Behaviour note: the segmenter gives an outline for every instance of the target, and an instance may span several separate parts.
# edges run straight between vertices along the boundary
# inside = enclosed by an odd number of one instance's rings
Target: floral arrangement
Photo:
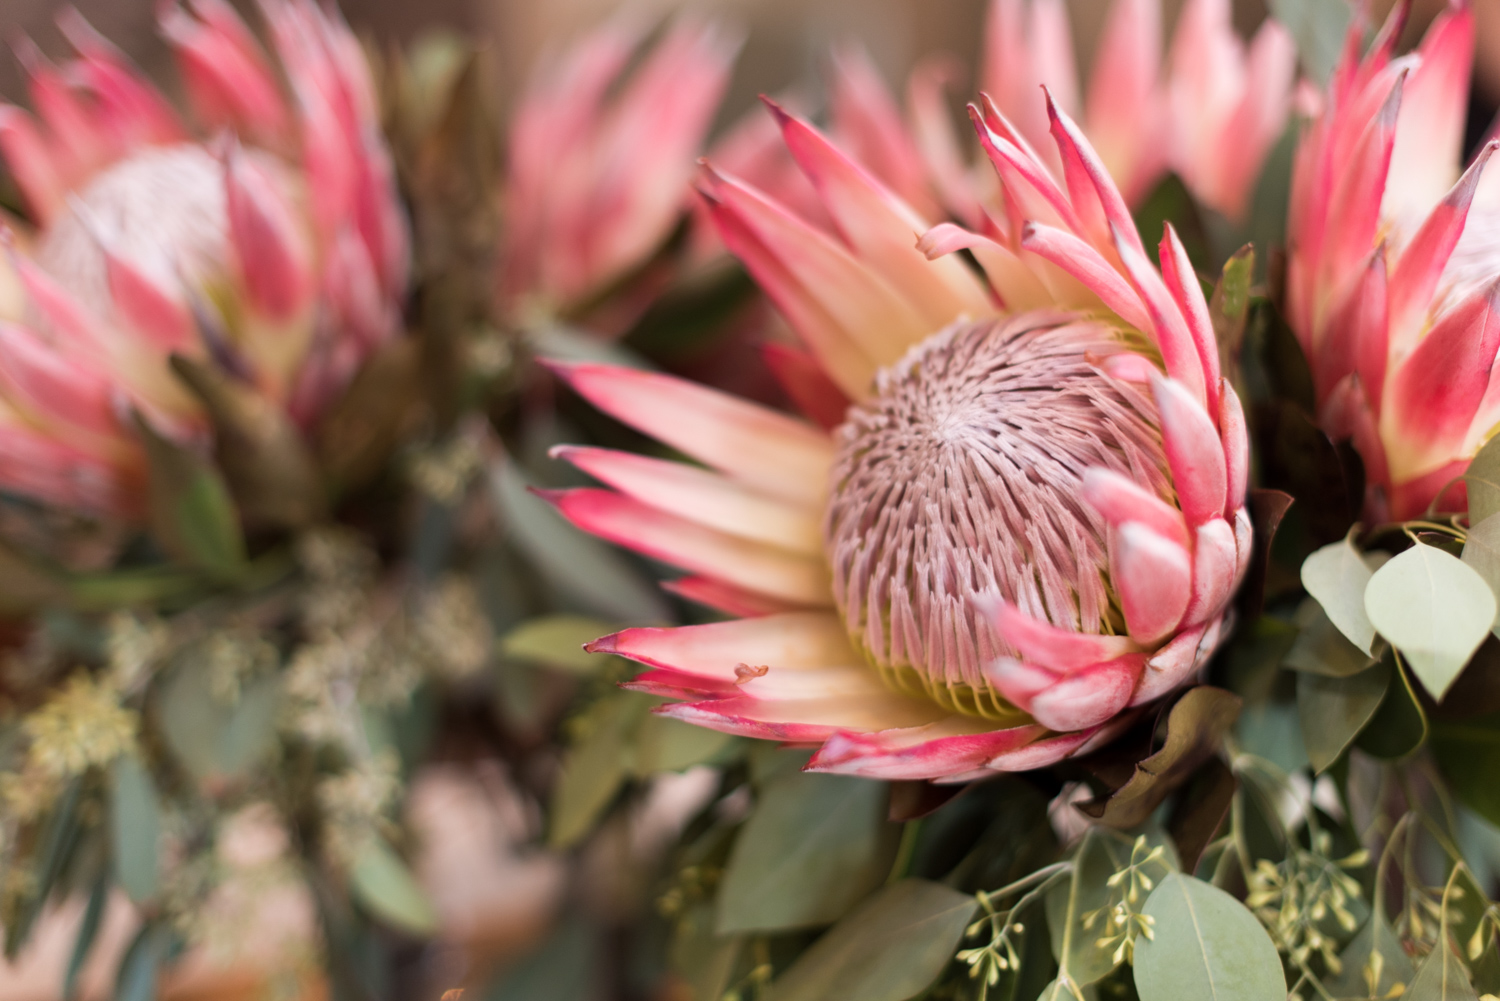
[[[1159,0],[1114,0],[1083,87],[1060,0],[993,0],[962,129],[952,60],[919,62],[900,103],[861,48],[830,53],[826,110],[800,90],[715,130],[740,41],[730,28],[683,14],[663,25],[617,17],[541,62],[509,112],[498,109],[484,51],[449,37],[383,48],[309,0],[267,0],[254,27],[222,0],[191,0],[158,13],[180,73],[180,108],[73,11],[59,21],[77,56],[56,66],[22,40],[30,108],[0,104],[0,615],[0,918],[8,960],[24,962],[47,927],[67,930],[57,997],[173,998],[204,964],[249,971],[257,997],[734,1001],[1471,1000],[1500,996],[1500,262],[1492,141],[1468,131],[1476,11],[1452,0],[1407,52],[1408,2],[1379,24],[1342,0],[1279,0],[1249,40],[1235,33],[1229,0],[1186,0],[1167,39]],[[519,877],[485,881],[500,858],[545,869],[545,890],[518,911]],[[444,780],[481,805],[424,809]]]

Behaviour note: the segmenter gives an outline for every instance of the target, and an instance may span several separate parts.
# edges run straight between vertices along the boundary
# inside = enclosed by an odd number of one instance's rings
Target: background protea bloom
[[[594,448],[561,447],[559,454],[614,489],[565,490],[547,495],[578,526],[691,572],[672,588],[740,619],[702,626],[627,629],[590,646],[648,664],[632,687],[678,700],[660,712],[731,733],[822,745],[809,767],[885,778],[952,779],[1046,765],[1109,735],[1127,710],[1184,684],[1223,635],[1228,601],[1248,559],[1251,530],[1243,505],[1248,452],[1242,409],[1219,371],[1206,303],[1173,232],[1164,237],[1165,279],[1150,264],[1118,190],[1071,120],[1051,109],[1069,185],[1065,194],[1035,160],[1020,169],[1004,158],[1010,185],[1025,169],[1026,194],[1077,230],[1055,229],[1049,252],[1082,277],[1095,306],[1089,314],[1045,309],[1002,318],[953,320],[982,286],[956,257],[928,262],[909,245],[915,213],[803,122],[784,115],[785,134],[841,235],[832,239],[745,184],[710,173],[705,190],[724,235],[808,342],[802,387],[837,385],[854,403],[830,421],[826,402],[812,408],[833,430],[673,377],[594,364],[556,366],[588,401],[704,466]],[[1070,274],[1037,255],[1061,282]]]
[[[5,234],[18,295],[0,308],[0,486],[52,502],[128,517],[139,511],[144,458],[128,423],[131,408],[166,432],[187,436],[203,425],[200,409],[166,364],[171,353],[210,358],[307,422],[369,351],[395,331],[407,264],[407,237],[360,47],[344,23],[309,2],[269,2],[265,7],[280,62],[279,76],[246,26],[223,0],[194,0],[191,11],[166,7],[161,26],[176,55],[201,131],[194,133],[118,51],[70,12],[60,22],[80,56],[63,67],[53,67],[29,44],[21,46],[36,120],[16,106],[0,105],[0,145],[36,226]]]
[[[1359,58],[1361,28],[1356,26],[1329,86],[1324,107],[1303,136],[1296,155],[1290,214],[1286,313],[1313,370],[1319,421],[1332,436],[1352,438],[1364,461],[1367,486],[1365,518],[1374,522],[1416,517],[1435,501],[1446,511],[1466,508],[1461,473],[1500,418],[1500,385],[1495,367],[1500,331],[1495,311],[1500,267],[1491,222],[1466,226],[1491,146],[1458,178],[1474,39],[1474,15],[1466,4],[1456,4],[1434,21],[1418,53],[1392,58],[1407,9],[1399,4],[1368,54]]]
[[[555,61],[544,59],[522,96],[509,134],[509,165],[504,194],[505,228],[501,251],[501,293],[513,315],[562,313],[585,304],[640,267],[666,240],[682,215],[697,155],[726,86],[737,44],[719,29],[685,17],[678,21],[625,80],[625,70],[641,41],[640,25],[617,19],[585,37]]]
[[[1247,47],[1232,28],[1230,0],[1189,0],[1182,8],[1164,64],[1160,0],[1114,0],[1084,91],[1080,84],[1067,12],[1063,0],[991,0],[979,82],[1025,140],[1055,169],[1062,164],[1051,151],[1048,116],[1036,93],[1045,85],[1064,112],[1077,119],[1130,205],[1142,201],[1169,170],[1177,173],[1200,202],[1234,221],[1243,221],[1263,161],[1286,127],[1296,60],[1295,43],[1281,24],[1268,18]],[[836,140],[893,190],[924,212],[935,197],[969,226],[977,225],[979,206],[987,200],[983,184],[972,180],[952,136],[941,88],[953,73],[944,61],[930,61],[918,68],[909,82],[910,131],[870,64],[856,51],[846,51],[836,61],[832,106]]]

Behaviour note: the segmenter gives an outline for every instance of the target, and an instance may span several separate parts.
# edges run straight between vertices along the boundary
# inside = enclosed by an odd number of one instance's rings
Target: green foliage
[[[1492,437],[1479,451],[1466,469],[1464,477],[1467,492],[1469,521],[1471,526],[1478,526],[1500,511],[1500,437]]]
[[[1433,546],[1417,544],[1389,561],[1373,575],[1365,592],[1366,611],[1375,628],[1402,653],[1425,688],[1440,701],[1489,632],[1498,614],[1495,595],[1481,575],[1457,558]]]
[[[138,415],[134,424],[150,463],[150,514],[152,533],[165,552],[182,565],[199,569],[217,578],[232,579],[244,572],[245,546],[236,507],[221,473],[212,465],[183,446],[161,435]]]
[[[1274,945],[1255,917],[1244,905],[1213,885],[1180,873],[1166,876],[1145,902],[1145,915],[1152,920],[1154,935],[1137,943],[1134,979],[1141,1001],[1179,1001],[1190,998],[1206,1001],[1284,1001],[1288,991]]]
[[[137,757],[122,754],[111,768],[111,807],[110,812],[114,870],[118,881],[133,901],[143,904],[155,897],[159,888],[161,819],[158,796],[149,773]]]
[[[539,663],[584,676],[593,676],[610,660],[606,657],[586,652],[582,646],[611,632],[612,628],[606,623],[588,617],[569,615],[555,615],[528,620],[505,635],[500,642],[500,652],[507,657]]]
[[[718,896],[716,928],[721,935],[741,931],[795,929],[833,923],[882,881],[888,871],[895,851],[898,829],[886,822],[887,794],[885,785],[854,777],[796,772],[779,776],[760,789],[756,806],[734,843]]]
[[[906,879],[884,887],[839,921],[774,982],[766,1001],[905,1001],[920,994],[947,965],[977,906],[973,897],[925,880]]]
[[[1342,0],[1270,0],[1272,15],[1288,29],[1296,41],[1303,68],[1309,76],[1320,83],[1328,79],[1340,55],[1352,16],[1350,5]]]
[[[1391,667],[1382,662],[1358,673],[1345,676],[1331,676],[1308,672],[1299,673],[1297,681],[1297,702],[1304,745],[1315,773],[1321,773],[1334,764],[1357,738],[1377,712],[1390,686]]]
[[[271,751],[275,734],[276,715],[283,694],[279,678],[268,675],[245,685],[232,702],[214,692],[212,680],[202,664],[182,663],[168,679],[159,704],[164,735],[179,764],[199,780],[221,780],[242,777]]]
[[[1374,573],[1347,536],[1343,541],[1323,547],[1307,557],[1301,568],[1301,580],[1309,595],[1319,603],[1329,619],[1350,642],[1366,655],[1371,654],[1376,632],[1365,611],[1365,592]]]
[[[1500,516],[1492,515],[1472,525],[1467,531],[1461,557],[1462,561],[1477,572],[1489,586],[1493,593],[1500,594]],[[1490,629],[1495,635],[1500,636],[1500,615]]]
[[[360,848],[350,867],[349,878],[355,897],[379,919],[395,927],[419,936],[436,934],[439,918],[405,863],[383,839],[371,836]]]

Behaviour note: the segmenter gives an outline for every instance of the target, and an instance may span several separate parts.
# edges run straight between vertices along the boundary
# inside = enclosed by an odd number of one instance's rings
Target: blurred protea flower
[[[1359,57],[1362,25],[1355,25],[1320,110],[1304,135],[1296,153],[1290,213],[1286,313],[1313,370],[1319,422],[1335,438],[1351,438],[1364,460],[1367,487],[1364,517],[1374,522],[1414,518],[1431,505],[1458,512],[1467,507],[1461,474],[1500,419],[1500,383],[1494,363],[1500,346],[1497,303],[1500,255],[1494,236],[1495,207],[1483,210],[1476,197],[1492,145],[1459,177],[1474,36],[1474,15],[1466,3],[1455,3],[1432,24],[1418,52],[1396,59],[1392,52],[1405,20],[1407,4],[1398,5],[1366,56]]]
[[[372,348],[395,332],[407,265],[407,238],[359,44],[338,17],[304,0],[269,0],[265,6],[280,63],[275,70],[246,26],[223,0],[193,0],[191,8],[165,7],[160,25],[176,54],[199,130],[192,130],[120,53],[71,11],[59,22],[79,54],[64,66],[50,65],[30,43],[21,45],[35,117],[14,106],[0,105],[0,147],[36,224],[5,233],[18,294],[0,308],[0,487],[47,501],[120,517],[140,514],[145,458],[127,419],[132,409],[165,432],[189,437],[204,426],[203,412],[167,364],[173,353],[210,360],[304,422],[313,418]]]
[[[638,23],[616,19],[584,38],[556,60],[544,59],[523,95],[510,130],[508,174],[504,188],[505,229],[501,250],[501,296],[508,311],[520,318],[570,312],[589,305],[642,266],[669,237],[683,214],[697,155],[724,92],[737,44],[718,28],[686,17],[679,19],[628,77],[625,71],[643,38]]]
[[[985,135],[1017,212],[1015,249],[974,236],[968,241],[988,270],[990,289],[955,256],[927,260],[910,242],[923,219],[804,121],[779,113],[786,144],[817,190],[837,235],[829,235],[740,180],[709,170],[703,191],[724,238],[799,332],[807,351],[783,350],[779,371],[812,420],[803,420],[674,377],[594,364],[556,365],[573,388],[600,408],[703,466],[596,448],[560,447],[558,454],[608,485],[547,494],[577,526],[691,572],[669,586],[682,595],[740,618],[703,626],[625,629],[590,646],[649,665],[630,687],[677,700],[659,712],[734,734],[821,745],[808,767],[885,778],[952,780],[1042,766],[1109,738],[1137,706],[1185,684],[1224,635],[1228,602],[1248,560],[1251,529],[1244,507],[1248,445],[1239,401],[1220,375],[1208,309],[1175,233],[1163,238],[1164,275],[1151,266],[1121,195],[1078,128],[1054,105],[1049,110],[1067,182],[1062,188],[991,104]],[[997,317],[996,296],[1029,309]]]
[[[1183,6],[1164,64],[1160,0],[1114,0],[1084,91],[1080,85],[1066,7],[1062,0],[991,0],[979,81],[1022,138],[1055,170],[1062,162],[1050,151],[1049,122],[1037,90],[1045,84],[1064,113],[1081,120],[1083,130],[1131,206],[1144,200],[1168,171],[1175,171],[1200,202],[1236,222],[1244,220],[1260,169],[1287,122],[1296,60],[1295,43],[1281,24],[1268,18],[1247,47],[1232,28],[1230,0],[1190,0]],[[866,57],[851,48],[836,57],[832,103],[834,133],[838,141],[888,186],[920,210],[937,200],[968,225],[975,225],[987,191],[966,168],[949,124],[942,88],[956,74],[945,60],[931,60],[917,67],[908,85],[909,128]]]

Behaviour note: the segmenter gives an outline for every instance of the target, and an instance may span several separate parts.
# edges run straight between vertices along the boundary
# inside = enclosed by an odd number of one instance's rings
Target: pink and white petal
[[[1380,200],[1386,185],[1403,91],[1404,73],[1396,78],[1378,112],[1369,123],[1359,141],[1349,153],[1349,160],[1338,164],[1338,181],[1334,187],[1325,230],[1328,241],[1322,252],[1319,280],[1326,285],[1335,282],[1338,276],[1351,273],[1376,244],[1380,225]]]
[[[1051,133],[1060,149],[1068,176],[1069,188],[1075,207],[1086,203],[1096,206],[1089,213],[1110,229],[1099,228],[1092,234],[1102,249],[1109,246],[1109,230],[1114,230],[1115,240],[1122,240],[1143,257],[1145,251],[1128,206],[1110,174],[1082,131],[1072,119],[1054,100],[1049,91],[1047,101]],[[1084,219],[1090,218],[1080,209],[1076,209]]]
[[[1254,532],[1252,520],[1247,507],[1240,507],[1234,512],[1233,521],[1236,544],[1236,568],[1233,589],[1237,590],[1243,581],[1254,553]]]
[[[551,362],[550,367],[591,403],[625,423],[730,476],[767,493],[818,510],[822,502],[833,457],[833,445],[827,434],[806,422],[692,382],[670,376],[604,365]]]
[[[1476,15],[1470,2],[1452,4],[1431,24],[1420,47],[1421,61],[1408,78],[1396,129],[1395,145],[1390,160],[1390,172],[1381,207],[1383,217],[1410,224],[1426,215],[1452,183],[1462,155],[1468,93],[1475,51]]]
[[[936,722],[949,714],[934,703],[883,691],[858,698],[841,697],[767,701],[746,697],[733,697],[694,703],[680,703],[661,706],[654,710],[659,714],[723,732],[750,737],[802,743],[820,743],[837,733],[845,731],[874,731],[920,726]]]
[[[1250,456],[1248,429],[1242,405],[1230,382],[1226,379],[1221,379],[1220,392],[1221,404],[1219,426],[1224,450],[1227,481],[1225,515],[1244,504],[1248,485]]]
[[[622,451],[581,446],[561,445],[551,449],[550,456],[562,459],[625,494],[662,511],[726,533],[769,544],[805,555],[818,556],[823,552],[818,517],[806,509],[764,496],[720,475],[698,467]]]
[[[1131,326],[1144,331],[1153,330],[1153,324],[1138,294],[1113,266],[1092,245],[1080,238],[1055,227],[1029,222],[1023,227],[1021,246],[1054,264],[1076,279],[1096,295],[1103,304]]]
[[[1219,405],[1218,393],[1221,379],[1218,344],[1202,288],[1184,247],[1171,223],[1167,221],[1159,248],[1162,275],[1179,312],[1185,320],[1201,361],[1207,397],[1207,408],[1210,414],[1218,413]]]
[[[916,246],[931,259],[961,250],[969,250],[984,269],[993,291],[1002,305],[1013,312],[1056,307],[1056,302],[1046,286],[1018,255],[1002,244],[982,235],[970,232],[951,223],[940,223],[924,234]]]
[[[1001,752],[985,764],[988,771],[1009,773],[1033,770],[1049,766],[1067,758],[1083,748],[1098,733],[1100,728],[1094,727],[1089,729],[1043,738],[1011,751]]]
[[[1193,558],[1193,588],[1192,597],[1183,621],[1185,625],[1191,626],[1221,615],[1232,595],[1237,574],[1238,554],[1234,528],[1225,519],[1215,519],[1200,525],[1197,530]]]
[[[616,654],[647,665],[730,682],[738,681],[737,667],[768,667],[780,670],[817,669],[832,666],[863,665],[863,658],[852,649],[841,621],[833,613],[797,612],[767,615],[759,618],[669,628],[635,627],[607,636],[586,645],[590,652]]]
[[[762,665],[751,667],[742,672],[738,686],[740,693],[746,697],[769,701],[799,701],[816,698],[860,699],[890,692],[878,674],[862,663],[853,665],[783,669]]]
[[[985,215],[979,189],[965,159],[947,102],[946,85],[960,77],[962,70],[951,57],[935,56],[920,60],[908,79],[907,103],[912,123],[913,138],[926,168],[926,172],[944,207],[955,217],[971,228],[982,227]]]
[[[1228,476],[1224,446],[1214,422],[1189,390],[1175,380],[1158,376],[1153,381],[1153,395],[1157,403],[1161,421],[1163,444],[1178,495],[1178,503],[1190,528],[1222,516],[1227,500]]]
[[[1152,325],[1142,330],[1153,338],[1161,353],[1168,375],[1182,384],[1201,408],[1206,404],[1207,394],[1201,357],[1186,322],[1156,269],[1141,251],[1128,241],[1123,231],[1116,227],[1113,231],[1115,246],[1127,274],[1146,308]],[[1129,233],[1139,242],[1132,223]]]
[[[857,45],[843,44],[834,47],[831,110],[834,135],[839,144],[895,194],[924,217],[936,217],[941,211],[929,188],[927,171],[919,148],[906,130],[900,110],[865,49]]]
[[[695,524],[611,491],[589,488],[553,492],[537,491],[579,528],[640,553],[693,572],[705,574],[770,597],[814,607],[832,604],[827,569],[822,560],[803,557]]]
[[[983,675],[1000,693],[1005,699],[1024,711],[1029,711],[1034,698],[1061,680],[1063,675],[1036,664],[1010,657],[999,657],[984,666]]]
[[[682,701],[697,701],[707,697],[730,697],[739,693],[736,682],[710,678],[678,671],[663,669],[654,669],[642,672],[619,686],[624,689]]]
[[[0,152],[36,221],[44,226],[62,210],[66,196],[66,186],[59,167],[32,118],[19,108],[8,104],[0,104]]]
[[[1085,471],[1082,481],[1081,495],[1110,525],[1118,527],[1128,522],[1140,522],[1163,537],[1177,542],[1186,549],[1191,540],[1181,511],[1163,501],[1158,497],[1121,473],[1103,468],[1092,468]]]
[[[1160,0],[1120,0],[1111,7],[1093,64],[1086,105],[1087,133],[1112,176],[1119,179],[1123,193],[1129,202],[1145,195],[1155,180],[1154,175],[1165,166],[1165,138],[1160,127],[1166,122],[1150,112],[1162,103],[1160,90],[1162,18]]]
[[[1143,524],[1131,522],[1112,531],[1110,578],[1120,602],[1129,634],[1139,644],[1149,647],[1171,635],[1181,622],[1191,596],[1192,570],[1190,554],[1181,546],[1158,535]]]
[[[732,616],[749,618],[797,610],[797,605],[750,591],[711,577],[692,575],[661,583],[662,588],[686,600]]]
[[[998,756],[1021,748],[1047,733],[1042,726],[1026,725],[1000,729],[982,729],[994,724],[970,717],[954,716],[926,726],[862,733],[838,733],[827,739],[805,767],[809,771],[839,773],[889,781],[942,779],[976,771]]]
[[[1169,693],[1185,683],[1199,664],[1199,651],[1201,642],[1214,622],[1185,630],[1148,660],[1130,702],[1131,705],[1142,705]]]
[[[1030,713],[1042,725],[1059,732],[1083,730],[1103,723],[1128,706],[1147,658],[1145,653],[1134,653],[1077,671],[1064,677],[1032,699]]]
[[[848,395],[827,375],[810,353],[790,345],[768,342],[760,346],[762,356],[773,376],[794,405],[810,420],[826,430],[831,430],[841,424],[852,402]]]
[[[819,192],[841,235],[857,256],[909,301],[932,331],[945,326],[962,313],[981,314],[989,311],[989,301],[976,277],[957,259],[928,260],[914,246],[917,237],[929,228],[929,224],[807,123],[767,100],[780,123],[788,149]]]
[[[1052,671],[1065,674],[1136,651],[1135,645],[1126,637],[1083,633],[1058,627],[1030,616],[993,591],[974,598],[975,609],[988,618],[1003,641],[1013,646],[1024,660]]]

